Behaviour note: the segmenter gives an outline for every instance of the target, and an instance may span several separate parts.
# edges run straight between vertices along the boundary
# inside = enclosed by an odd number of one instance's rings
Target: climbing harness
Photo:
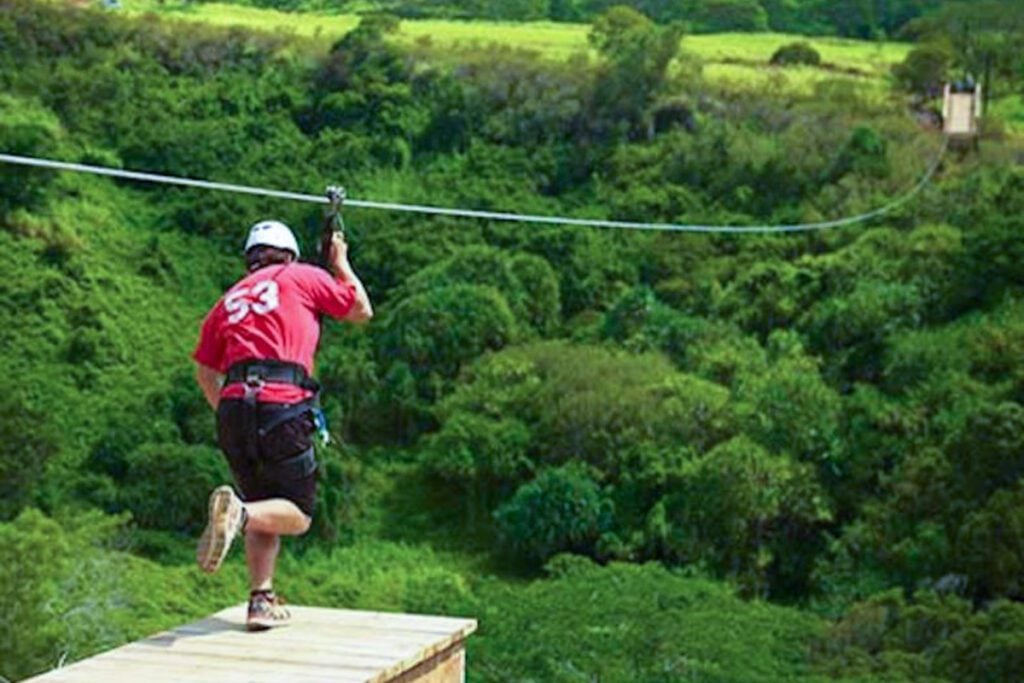
[[[941,164],[948,147],[949,139],[945,138],[935,158],[919,181],[901,196],[876,209],[850,217],[831,220],[796,224],[774,225],[703,225],[622,221],[484,211],[423,205],[344,199],[346,204],[353,207],[433,215],[528,223],[650,231],[722,234],[758,233],[763,234],[804,232],[837,228],[866,222],[892,212],[910,201],[928,185]],[[240,185],[58,161],[54,160],[5,154],[0,154],[0,162],[50,169],[82,172],[133,180],[191,187],[332,205],[332,198],[328,197]],[[335,214],[340,224],[340,209],[343,201],[337,201],[338,210]]]
[[[259,361],[244,361],[234,364],[227,370],[225,384],[243,383],[245,393],[242,400],[250,409],[259,414],[255,431],[261,437],[265,436],[276,427],[287,421],[305,414],[310,414],[319,437],[324,445],[331,441],[326,419],[319,402],[321,387],[319,383],[308,375],[303,367],[297,364],[274,360],[263,360]],[[289,384],[313,392],[310,398],[277,410],[264,416],[259,409],[257,398],[260,391],[267,382]]]

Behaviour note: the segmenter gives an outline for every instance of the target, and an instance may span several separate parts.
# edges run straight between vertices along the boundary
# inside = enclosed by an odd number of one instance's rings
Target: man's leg
[[[272,590],[274,570],[280,547],[280,535],[302,535],[309,529],[310,519],[293,503],[285,499],[277,498],[244,504],[247,515],[246,530],[246,558],[251,580],[251,591]]]
[[[286,625],[290,619],[289,613],[273,590],[273,580],[277,557],[281,548],[280,535],[301,535],[309,529],[310,519],[291,501],[281,498],[245,503],[247,520],[245,533],[246,537],[245,551],[250,577],[250,595],[247,620],[247,628],[254,631]]]
[[[244,504],[248,517],[246,529],[269,534],[282,535],[301,535],[308,531],[311,520],[295,503],[284,498],[273,498]]]
[[[269,591],[273,589],[273,579],[277,558],[280,548],[280,536],[251,530],[246,530],[245,549],[247,565],[249,570],[251,591]]]

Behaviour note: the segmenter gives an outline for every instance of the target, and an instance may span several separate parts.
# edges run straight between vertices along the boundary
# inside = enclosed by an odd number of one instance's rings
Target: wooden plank
[[[365,646],[349,644],[334,648],[305,648],[299,643],[286,648],[268,648],[252,644],[247,648],[215,642],[207,643],[190,643],[172,650],[155,650],[141,642],[121,649],[136,655],[143,655],[153,659],[186,657],[192,655],[205,655],[226,658],[238,658],[255,662],[271,662],[276,661],[300,664],[305,662],[318,665],[342,667],[349,666],[363,666],[368,660],[378,668],[386,667],[411,656],[419,656],[423,648],[410,645],[403,649],[383,649],[370,643]]]
[[[310,607],[289,607],[295,617],[300,618],[303,623],[328,624],[339,624],[339,611],[344,613],[344,625],[360,625],[368,628],[389,629],[398,628],[426,633],[444,632],[449,633],[463,632],[468,629],[467,635],[476,629],[476,621],[469,619],[408,614],[351,610],[340,610]],[[243,607],[228,608],[215,615],[230,621],[232,612],[238,609],[245,611]]]
[[[242,670],[272,672],[278,679],[295,680],[305,677],[315,681],[334,680],[341,678],[364,681],[380,672],[382,665],[368,662],[346,662],[336,666],[329,663],[277,660],[270,657],[254,658],[250,657],[230,658],[215,654],[190,653],[175,659],[174,665],[175,671],[180,667],[193,667],[206,672],[216,672],[219,681],[221,671]],[[104,665],[150,665],[159,662],[145,655],[132,652],[117,651],[95,661]]]
[[[152,683],[277,683],[284,681],[299,683],[388,683],[392,681],[424,683],[461,683],[464,675],[464,639],[476,630],[475,620],[365,611],[302,607],[289,607],[294,615],[290,626],[254,633],[244,630],[245,605],[239,605],[186,625],[167,631],[29,680],[33,683],[101,683],[137,680]]]
[[[96,659],[61,669],[46,675],[42,680],[55,683],[107,683],[111,682],[178,683],[189,681],[208,683],[281,683],[285,681],[299,683],[366,683],[373,674],[364,672],[347,672],[343,671],[326,674],[305,675],[292,673],[282,674],[273,669],[258,671],[251,667],[241,667],[235,662],[229,662],[229,667],[212,669],[204,665],[186,662],[172,667],[160,662],[107,661]]]
[[[322,629],[312,634],[304,630],[284,627],[263,633],[225,632],[217,634],[193,634],[177,632],[170,632],[141,641],[137,644],[158,648],[184,647],[193,642],[214,642],[225,645],[250,647],[255,644],[268,648],[316,648],[358,643],[401,648],[409,645],[422,646],[424,642],[442,640],[452,637],[445,634],[430,634],[427,638],[422,634],[412,634],[405,632],[390,633],[381,631],[376,632],[346,627],[342,628]]]
[[[148,658],[152,660],[173,658],[208,657],[223,659],[241,659],[248,662],[259,663],[269,663],[278,662],[289,665],[301,665],[364,668],[369,667],[378,669],[392,665],[396,658],[396,654],[376,652],[369,648],[363,650],[353,647],[340,648],[336,650],[305,650],[299,646],[286,650],[270,650],[257,646],[253,649],[244,649],[237,647],[226,647],[219,643],[198,644],[193,647],[177,649],[171,653],[163,652],[156,652],[137,643],[116,650],[108,654],[122,653],[127,656]]]

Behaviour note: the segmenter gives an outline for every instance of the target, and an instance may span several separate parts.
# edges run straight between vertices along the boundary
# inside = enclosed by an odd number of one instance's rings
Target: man
[[[347,243],[339,233],[333,237],[329,261],[332,272],[297,262],[300,252],[293,232],[279,221],[262,221],[251,227],[244,249],[248,274],[227,291],[205,318],[193,357],[197,363],[196,380],[218,417],[218,441],[230,465],[241,499],[229,485],[217,488],[209,498],[209,520],[197,546],[197,562],[205,572],[217,571],[237,535],[243,532],[251,586],[247,625],[253,631],[287,623],[289,615],[273,591],[273,575],[282,535],[302,535],[308,530],[314,510],[316,463],[313,455],[312,438],[319,386],[311,377],[314,356],[319,340],[321,314],[355,323],[366,322],[374,315],[367,293],[349,263]]]

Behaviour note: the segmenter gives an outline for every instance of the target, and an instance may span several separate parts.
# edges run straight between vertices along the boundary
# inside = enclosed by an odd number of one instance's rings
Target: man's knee
[[[308,532],[311,526],[312,518],[304,513],[300,513],[301,521],[297,529],[297,535],[303,535]]]

